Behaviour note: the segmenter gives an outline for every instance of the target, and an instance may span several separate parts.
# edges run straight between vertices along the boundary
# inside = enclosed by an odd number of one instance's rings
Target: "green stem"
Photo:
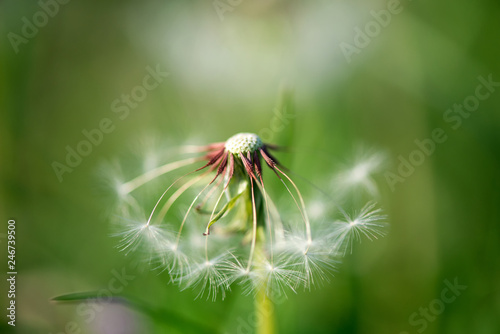
[[[256,325],[256,334],[276,334],[275,312],[273,303],[268,297],[266,293],[266,288],[264,285],[257,293],[255,301],[255,309],[256,315],[259,320]]]
[[[263,284],[258,290],[256,295],[254,304],[256,317],[258,320],[256,324],[256,334],[273,334],[277,333],[275,315],[275,306],[272,300],[268,297],[267,284]],[[265,241],[265,229],[264,225],[260,225],[258,229],[257,238],[255,259],[257,263],[260,262],[265,265],[266,261],[265,248],[264,250]]]
[[[267,294],[267,284],[262,284],[257,292],[254,303],[255,307],[255,313],[258,320],[256,324],[256,334],[276,334],[275,311],[274,304]],[[267,264],[265,247],[266,241],[266,234],[265,215],[263,199],[263,195],[257,187],[255,187],[255,196],[257,209],[258,225],[257,231],[255,255],[255,263],[259,263],[263,266]]]

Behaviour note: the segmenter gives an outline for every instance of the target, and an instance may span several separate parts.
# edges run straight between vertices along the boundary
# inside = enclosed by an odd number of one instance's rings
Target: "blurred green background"
[[[223,303],[194,299],[196,294],[168,284],[168,274],[135,268],[133,255],[126,257],[115,248],[117,241],[111,237],[106,198],[99,184],[98,171],[103,162],[140,152],[126,161],[140,165],[140,155],[153,148],[145,138],[156,138],[163,153],[178,145],[221,141],[242,130],[269,135],[266,139],[291,148],[292,153],[278,153],[287,166],[313,183],[327,185],[339,166],[351,159],[359,145],[389,153],[385,170],[377,174],[381,195],[379,200],[390,218],[391,230],[385,239],[360,244],[344,261],[334,279],[324,287],[292,295],[276,308],[279,333],[428,333],[464,333],[487,334],[500,333],[500,138],[500,87],[493,87],[473,112],[449,122],[443,117],[454,104],[472,103],[482,77],[500,83],[500,3],[496,1],[388,1],[164,1],[70,1],[66,3],[3,0],[0,4],[0,93],[1,207],[0,256],[5,264],[7,220],[13,218],[17,221],[17,333],[200,333],[194,322],[216,333],[252,333],[252,300],[235,289]],[[115,304],[90,313],[88,304],[55,304],[48,299],[61,294],[107,288],[116,271],[136,277],[125,282],[123,292],[164,313],[153,319]],[[71,172],[63,174],[61,183],[53,169],[53,161],[64,163],[67,145],[74,148],[85,138],[81,131],[97,128],[104,117],[111,120],[113,128]],[[435,128],[442,128],[447,136],[413,173],[390,189],[385,172],[398,173],[401,157],[407,160],[418,147],[414,140],[428,139]],[[170,73],[127,113],[113,111],[112,103],[142,84],[149,67]],[[275,108],[284,82],[294,89],[294,115],[277,123]],[[446,280],[467,286],[456,299],[439,309]],[[2,313],[7,303],[5,279],[1,282]],[[308,200],[314,199],[314,189],[301,182]],[[2,333],[12,331],[2,314]],[[346,57],[343,50],[348,43],[355,52]],[[381,14],[389,8],[396,8],[389,18]],[[422,307],[432,309],[427,317],[420,314]],[[372,34],[360,37],[357,28]],[[37,21],[34,31],[24,26]],[[279,131],[266,131],[279,123]],[[384,24],[375,23],[377,14]]]

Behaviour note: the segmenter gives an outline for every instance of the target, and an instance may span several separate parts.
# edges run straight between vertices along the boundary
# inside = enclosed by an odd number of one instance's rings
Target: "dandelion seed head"
[[[248,152],[252,153],[259,149],[263,147],[263,143],[259,136],[255,134],[251,133],[240,133],[233,136],[226,141],[225,147],[227,151],[233,154],[248,153]]]
[[[144,173],[127,181],[115,180],[114,187],[121,199],[117,214],[128,217],[147,217],[147,219],[122,219],[120,232],[116,234],[120,238],[119,247],[126,252],[139,249],[147,251],[149,261],[156,264],[156,268],[167,272],[172,283],[179,285],[181,290],[192,289],[197,292],[196,298],[216,299],[219,295],[223,299],[233,283],[240,285],[246,294],[264,290],[268,296],[284,296],[291,291],[296,293],[300,287],[308,290],[329,280],[335,270],[341,251],[352,247],[353,242],[364,237],[372,240],[384,234],[385,216],[372,204],[366,206],[359,212],[351,216],[345,214],[343,219],[324,226],[332,206],[323,200],[315,201],[307,208],[301,192],[286,170],[273,155],[278,146],[266,144],[254,133],[238,133],[226,141],[190,148],[191,152],[202,156],[191,157],[157,166],[161,156],[145,156]],[[148,206],[148,215],[143,214],[144,205],[149,199],[146,191],[136,190],[166,174],[193,164],[198,164],[194,169],[174,179]],[[343,174],[343,184],[370,184],[373,171],[377,169],[378,162],[375,158],[361,161]],[[263,166],[274,171],[283,186],[288,205],[283,206],[281,200],[274,202],[267,192],[262,171]]]

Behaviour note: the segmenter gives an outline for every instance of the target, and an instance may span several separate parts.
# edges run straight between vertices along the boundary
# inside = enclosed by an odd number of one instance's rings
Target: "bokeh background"
[[[5,272],[7,219],[17,220],[17,333],[253,333],[253,300],[236,289],[223,301],[194,300],[196,294],[168,284],[168,274],[137,268],[133,255],[126,257],[115,248],[117,240],[110,237],[108,202],[98,174],[104,162],[118,158],[134,166],[152,167],[156,162],[154,152],[163,154],[162,159],[177,159],[172,149],[179,145],[222,141],[240,131],[268,134],[267,139],[290,148],[290,152],[277,154],[296,173],[334,193],[330,183],[341,166],[351,161],[360,148],[387,152],[385,168],[373,176],[379,183],[379,201],[388,215],[392,229],[385,239],[360,244],[344,261],[332,281],[324,287],[292,295],[276,307],[279,333],[462,333],[491,334],[500,332],[500,139],[500,86],[454,129],[443,117],[446,111],[476,93],[480,76],[500,82],[500,3],[496,1],[401,1],[387,25],[373,31],[368,43],[346,58],[341,45],[355,45],[356,27],[363,30],[375,20],[372,14],[395,4],[384,1],[261,1],[70,1],[52,8],[53,13],[44,23],[41,4],[35,1],[0,1],[0,133],[1,209],[0,254]],[[60,294],[105,289],[117,271],[136,277],[124,283],[122,293],[139,299],[150,312],[133,311],[119,304],[94,306],[78,303],[56,304],[49,299]],[[81,131],[97,128],[103,118],[110,118],[114,127],[70,173],[65,173],[61,183],[52,166],[54,161],[64,163],[67,145],[73,148],[85,138]],[[429,138],[435,128],[442,128],[447,136],[413,173],[390,189],[385,172],[397,173],[401,157],[407,159],[418,147],[414,141]],[[150,67],[170,74],[126,115],[114,112],[111,103],[141,84]],[[438,308],[446,280],[468,287],[438,314],[419,315],[420,308]],[[293,87],[293,117],[275,121],[283,86]],[[34,14],[39,21],[38,31],[14,46],[12,33],[22,37],[26,20],[32,23]],[[311,203],[318,193],[304,181],[299,184]],[[2,311],[7,306],[6,285],[2,279]],[[1,333],[13,331],[2,314]],[[275,123],[280,125],[277,131],[268,131]]]

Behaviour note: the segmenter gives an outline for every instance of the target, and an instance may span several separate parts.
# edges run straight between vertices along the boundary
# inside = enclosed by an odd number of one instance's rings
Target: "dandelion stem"
[[[255,312],[260,321],[256,322],[256,334],[272,334],[276,333],[275,315],[274,306],[271,300],[267,295],[266,290],[266,286],[264,285],[259,289],[255,298]]]
[[[256,317],[259,319],[256,323],[256,334],[272,334],[276,333],[275,316],[274,304],[269,297],[271,293],[275,292],[269,289],[269,282],[266,278],[257,289],[254,304]],[[269,264],[266,259],[265,250],[265,240],[262,238],[257,238],[257,242],[255,256],[255,261],[259,262],[258,266],[265,266]]]

